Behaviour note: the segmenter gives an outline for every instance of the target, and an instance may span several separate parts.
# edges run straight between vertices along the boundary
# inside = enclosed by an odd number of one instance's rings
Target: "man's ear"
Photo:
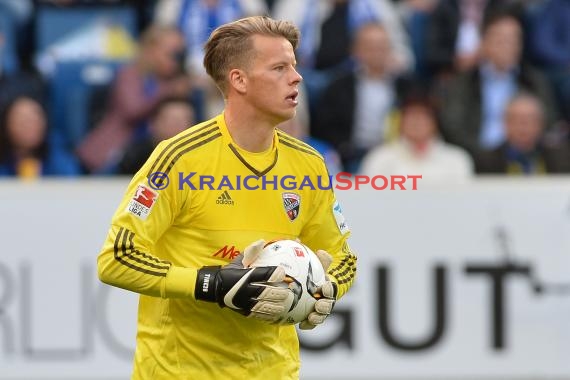
[[[229,83],[232,88],[236,91],[241,94],[245,94],[247,87],[247,79],[246,75],[244,71],[239,69],[232,69],[229,73]]]

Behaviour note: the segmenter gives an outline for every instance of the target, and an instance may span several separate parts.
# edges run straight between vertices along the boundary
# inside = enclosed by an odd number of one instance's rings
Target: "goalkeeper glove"
[[[284,281],[286,276],[284,268],[277,266],[248,268],[249,264],[255,261],[263,249],[265,243],[262,239],[253,243],[244,250],[244,254],[224,267],[216,266],[207,266],[199,269],[195,289],[195,298],[199,300],[218,303],[222,307],[227,307],[243,315],[270,322],[276,321],[284,311],[287,304],[290,304],[290,298],[294,296],[292,292]]]
[[[316,302],[314,306],[314,311],[309,314],[307,318],[299,324],[299,328],[305,330],[312,329],[318,325],[323,323],[324,321],[332,311],[335,304],[337,295],[338,293],[337,284],[331,281],[327,277],[327,281],[322,286],[318,288],[313,296],[320,297]],[[332,258],[330,254],[322,249],[315,252],[325,271],[325,274],[332,262]]]

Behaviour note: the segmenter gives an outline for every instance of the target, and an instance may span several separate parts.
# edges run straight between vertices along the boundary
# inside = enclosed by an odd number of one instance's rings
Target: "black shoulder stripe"
[[[166,174],[168,174],[178,159],[188,152],[193,150],[214,140],[222,136],[223,135],[219,132],[186,148],[178,152],[170,161],[169,165],[162,171]],[[187,145],[190,141],[187,142],[176,149],[183,147],[183,145]]]
[[[156,265],[137,258],[127,252],[126,244],[128,236],[127,232],[131,232],[123,227],[121,227],[116,237],[114,245],[114,258],[123,265],[140,272],[157,276],[165,277],[167,272],[170,267],[169,265],[163,266]],[[125,256],[138,263],[161,270],[161,271],[150,270],[141,266],[137,265],[125,260]],[[134,247],[131,239],[131,250],[134,250]]]
[[[186,144],[190,143],[199,139],[202,137],[206,136],[214,131],[219,130],[219,128],[215,122],[213,122],[183,135],[168,144],[168,146],[162,151],[154,162],[147,176],[157,171],[161,171],[160,168],[163,167],[168,160],[171,155],[178,149],[179,149]]]
[[[181,136],[170,143],[169,144],[160,154],[158,158],[154,161],[153,165],[150,170],[149,174],[154,172],[157,164],[158,164],[166,152],[179,142],[204,130],[205,129],[210,127],[216,123],[212,122],[202,127],[198,128],[194,130],[190,129],[189,128],[188,133],[185,133]]]
[[[300,147],[313,151],[315,154],[320,155],[320,153],[314,148],[308,144],[298,139],[296,139],[290,136],[283,132],[278,130],[277,132],[279,137],[289,142],[299,146]]]
[[[280,138],[280,142],[284,145],[288,146],[292,148],[308,154],[313,155],[317,157],[322,158],[319,154],[312,151],[299,146],[289,142],[287,140],[281,139]]]

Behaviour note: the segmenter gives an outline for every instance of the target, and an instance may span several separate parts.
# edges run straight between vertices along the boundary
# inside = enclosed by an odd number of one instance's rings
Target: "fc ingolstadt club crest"
[[[283,193],[282,195],[284,207],[287,215],[290,220],[293,221],[298,217],[300,210],[300,196],[295,193]]]

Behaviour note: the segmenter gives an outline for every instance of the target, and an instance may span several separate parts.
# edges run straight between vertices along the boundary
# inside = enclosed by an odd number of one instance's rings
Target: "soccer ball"
[[[309,314],[314,309],[314,305],[317,300],[313,295],[318,287],[322,286],[326,280],[326,275],[317,255],[306,246],[296,241],[290,240],[279,240],[267,244],[255,262],[250,265],[254,267],[271,266],[282,266],[291,282],[287,284],[282,284],[292,290],[293,296],[289,297],[288,304],[283,314],[276,323],[281,324],[296,324],[306,319]]]

